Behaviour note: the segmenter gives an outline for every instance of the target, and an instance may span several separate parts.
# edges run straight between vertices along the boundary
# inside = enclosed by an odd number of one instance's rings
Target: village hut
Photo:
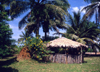
[[[68,64],[75,63],[83,63],[84,62],[83,51],[84,49],[85,51],[88,47],[88,46],[78,42],[68,39],[64,37],[63,37],[50,41],[47,45],[47,47],[52,50],[56,52],[52,54],[51,54],[49,58],[50,61],[58,63],[63,63],[67,64],[68,62]],[[56,51],[59,50],[60,50],[63,49],[62,52],[57,51],[59,52]]]

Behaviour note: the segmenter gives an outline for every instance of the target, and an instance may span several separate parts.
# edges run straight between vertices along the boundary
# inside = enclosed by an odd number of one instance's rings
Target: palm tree
[[[33,37],[31,33],[30,35],[26,30],[24,34],[24,32],[21,33],[23,34],[19,36],[22,37],[18,39],[18,42],[22,41],[22,43],[25,39],[26,41],[26,38],[30,36],[31,37]]]
[[[65,19],[65,15],[67,14],[67,9],[69,8],[69,4],[67,0],[25,0],[19,1],[21,0],[16,0],[15,2],[15,0],[11,3],[10,7],[11,7],[10,13],[12,18],[15,18],[19,16],[24,12],[30,9],[30,12],[24,17],[23,18],[19,23],[19,29],[20,29],[27,24],[27,25],[26,29],[30,29],[30,31],[31,29],[30,34],[33,30],[36,34],[37,37],[39,34],[39,28],[44,25],[42,24],[45,23],[47,21],[50,23],[47,24],[51,24],[50,22],[54,23],[55,23],[57,22],[54,22],[58,20],[61,25],[63,23]],[[50,25],[46,25],[48,26]]]
[[[84,15],[84,19],[91,19],[94,14],[95,14],[96,25],[97,24],[98,25],[100,21],[100,0],[83,0],[86,2],[92,3],[90,4],[82,9],[82,10],[86,10],[86,14]]]
[[[98,26],[92,22],[90,22],[86,20],[82,19],[84,18],[81,19],[80,11],[76,12],[78,13],[74,12],[73,11],[74,16],[72,17],[69,13],[69,17],[67,18],[69,18],[68,23],[71,24],[67,26],[67,30],[65,34],[63,35],[66,36],[74,40],[85,44],[87,41],[90,41],[94,43],[93,40],[94,38],[95,40],[97,36],[100,32],[100,29],[98,29]]]
[[[66,28],[64,23],[60,23],[60,21],[55,20],[57,21],[47,20],[45,21],[43,21],[42,24],[43,31],[45,34],[45,40],[47,36],[47,34],[49,31],[49,30],[53,31],[53,30],[57,32],[58,33],[60,33],[58,29],[65,29]],[[29,34],[33,32],[35,33],[36,31],[36,24],[31,24],[31,22],[25,27],[25,31],[26,29]],[[33,22],[32,21],[32,23],[33,23]]]

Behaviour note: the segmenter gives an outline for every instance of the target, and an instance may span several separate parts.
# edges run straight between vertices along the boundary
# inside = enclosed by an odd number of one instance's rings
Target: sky
[[[8,22],[10,26],[10,28],[12,28],[13,33],[12,38],[16,40],[19,40],[17,39],[21,37],[18,35],[21,35],[23,30],[24,33],[24,28],[20,30],[19,31],[18,25],[19,21],[30,11],[28,11],[24,13],[20,16],[12,21],[10,21]],[[88,5],[85,1],[84,3],[84,0],[68,0],[68,1],[70,5],[70,9],[69,7],[68,11],[71,15],[73,11],[77,12],[80,8],[81,11],[82,8]],[[41,37],[45,35],[44,34],[42,28],[40,28],[39,33],[41,36]],[[49,33],[50,36],[55,36],[53,34],[57,32],[51,31]],[[60,30],[61,33],[62,31],[62,33],[66,31],[64,30]],[[85,10],[84,12],[83,10],[82,15],[85,14]],[[35,36],[35,35],[34,34],[34,36]]]

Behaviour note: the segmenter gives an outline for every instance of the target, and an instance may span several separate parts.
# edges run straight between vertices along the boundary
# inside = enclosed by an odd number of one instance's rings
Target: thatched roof
[[[50,41],[47,45],[47,47],[66,47],[69,48],[67,47],[72,48],[83,47],[87,48],[88,46],[78,42],[68,39],[64,37],[63,37]]]

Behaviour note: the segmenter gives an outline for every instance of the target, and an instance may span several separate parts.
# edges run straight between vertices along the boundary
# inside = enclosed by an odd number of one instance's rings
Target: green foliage
[[[22,35],[18,35],[21,37],[18,39],[18,42],[22,42],[21,41],[23,42],[26,38],[30,36],[31,37],[33,37],[31,33],[30,35],[26,30],[25,33],[23,32],[22,31]]]
[[[93,50],[94,49],[88,48],[87,52],[93,52]]]
[[[49,55],[49,53],[52,53],[52,51],[48,50],[47,49],[45,45],[42,40],[37,37],[37,38],[32,37],[34,38],[29,37],[25,39],[27,40],[24,41],[24,46],[28,46],[30,52],[32,56],[32,58],[35,58],[39,60],[43,60],[45,57]]]
[[[12,34],[13,34],[11,28],[10,30],[9,25],[4,22],[0,22],[0,57],[4,57],[5,56],[10,55],[10,50],[8,48],[11,44],[12,40],[10,39]]]
[[[8,17],[6,10],[5,10],[5,5],[4,5],[6,3],[5,0],[2,1],[0,0],[0,58],[2,58],[9,55],[11,55],[11,49],[9,48],[12,43],[13,40],[11,39],[11,36],[13,33],[12,33],[12,30],[9,27],[9,25],[6,22],[7,20],[9,20]],[[4,2],[5,2],[5,3]]]
[[[9,48],[12,54],[19,54],[20,50],[21,52],[22,47],[18,47],[17,45],[11,45],[10,48]]]
[[[54,36],[56,37],[50,36],[47,35],[46,39],[45,40],[45,36],[42,36],[41,40],[42,39],[44,41],[50,41],[58,38],[60,37]]]
[[[67,14],[68,13],[67,10],[69,7],[70,6],[67,0],[52,0],[54,1],[50,0],[22,0],[24,1],[17,0],[19,1],[16,0],[12,1],[12,2],[10,6],[10,14],[12,19],[13,19],[21,15],[22,15],[23,12],[25,12],[30,9],[30,12],[26,15],[22,19],[19,23],[19,29],[20,29],[26,25],[24,24],[27,24],[25,28],[28,32],[29,33],[30,33],[34,32],[36,35],[37,38],[39,34],[39,30],[41,26],[43,28],[43,32],[47,33],[48,32],[50,31],[48,30],[52,30],[59,31],[58,28],[60,28],[60,29],[64,27],[65,26],[61,26],[65,23],[65,17]],[[46,34],[45,35],[46,37]]]
[[[73,16],[69,14],[68,21],[69,24],[71,24],[67,26],[67,28],[66,33],[62,36],[64,36],[73,40],[80,42],[84,44],[86,44],[86,42],[91,41],[93,44],[93,40],[96,39],[97,35],[98,36],[100,32],[99,26],[97,25],[93,22],[88,21],[83,19],[83,16],[81,19],[81,12],[80,11],[76,12],[78,13],[74,12],[73,13],[74,16]]]
[[[2,21],[4,19],[8,20],[7,16],[7,12],[4,12],[0,10],[0,21]]]
[[[2,1],[0,0],[0,22],[2,22],[4,20],[11,20],[9,19],[7,14],[8,14],[7,10],[5,10],[6,3],[7,5],[10,1],[11,0],[6,1],[8,0],[4,0]]]
[[[84,7],[82,10],[85,10],[86,12],[84,16],[84,19],[88,19],[89,21],[95,14],[95,21],[98,26],[100,22],[100,14],[99,16],[100,12],[100,3],[99,5],[100,1],[100,0],[84,0],[85,2],[92,3],[90,4],[89,5]]]

